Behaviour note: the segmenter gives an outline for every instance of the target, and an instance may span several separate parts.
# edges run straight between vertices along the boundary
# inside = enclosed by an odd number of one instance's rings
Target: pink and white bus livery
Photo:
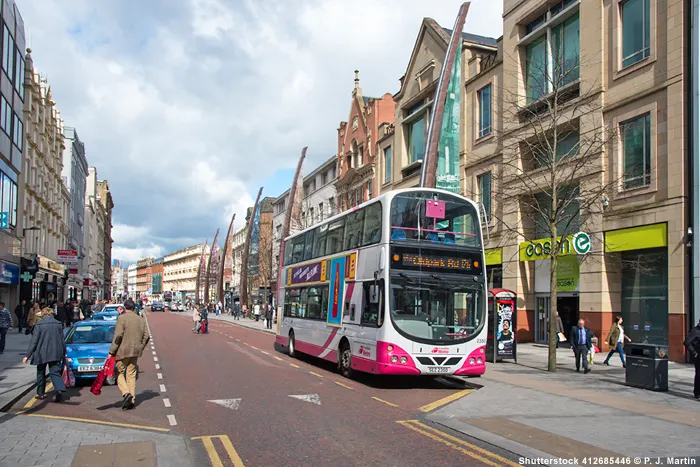
[[[485,262],[478,207],[472,200],[443,190],[415,188],[391,191],[286,239],[278,312],[277,342],[286,347],[291,356],[302,353],[336,362],[341,373],[348,377],[353,370],[377,374],[416,375],[434,375],[443,374],[477,376],[485,372],[485,357],[487,310]]]

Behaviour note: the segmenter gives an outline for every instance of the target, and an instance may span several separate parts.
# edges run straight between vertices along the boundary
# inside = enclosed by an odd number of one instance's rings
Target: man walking
[[[236,320],[240,320],[241,312],[242,314],[241,306],[241,302],[238,300],[234,302],[233,309],[234,319]]]
[[[694,395],[695,399],[700,401],[700,320],[695,327],[690,330],[684,342],[684,345],[693,358],[695,367],[694,388]]]
[[[25,319],[26,313],[26,300],[22,300],[21,302],[17,304],[14,311],[17,318],[18,332],[22,332],[23,323]]]
[[[273,316],[272,305],[268,303],[267,302],[266,307],[265,316],[267,329],[272,329],[272,318]]]
[[[578,326],[574,326],[571,331],[570,338],[570,342],[575,354],[576,360],[576,371],[580,373],[581,360],[583,360],[584,374],[590,373],[588,354],[591,348],[592,344],[591,342],[593,335],[589,328],[586,327],[584,319],[579,319]]]
[[[5,307],[5,303],[0,301],[0,354],[4,353],[5,344],[6,340],[6,335],[8,331],[12,326],[12,318],[10,312]]]
[[[129,410],[135,407],[134,400],[136,389],[136,379],[138,370],[137,362],[150,339],[146,326],[146,322],[134,313],[136,306],[133,300],[127,300],[124,304],[124,312],[118,316],[114,337],[109,352],[116,359],[117,383],[123,397],[122,410]]]

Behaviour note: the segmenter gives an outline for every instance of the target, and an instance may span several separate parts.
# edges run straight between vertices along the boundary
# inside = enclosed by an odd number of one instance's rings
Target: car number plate
[[[89,366],[78,366],[77,372],[99,372],[102,368],[102,366],[98,365],[91,365]]]
[[[428,372],[431,373],[448,373],[449,371],[449,367],[428,367]]]

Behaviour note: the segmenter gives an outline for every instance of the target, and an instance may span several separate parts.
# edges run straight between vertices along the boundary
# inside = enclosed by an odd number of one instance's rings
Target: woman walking
[[[41,400],[45,399],[46,377],[46,369],[48,365],[50,376],[55,389],[55,402],[61,402],[66,388],[61,376],[60,363],[65,358],[66,350],[62,326],[53,316],[53,310],[46,308],[39,313],[39,319],[34,326],[32,337],[26,357],[22,360],[25,365],[30,359],[32,364],[37,366],[37,399]]]
[[[40,306],[38,302],[35,302],[29,312],[27,318],[27,328],[25,332],[26,336],[32,332],[33,327],[36,323],[37,317],[40,313]]]
[[[604,365],[609,365],[609,360],[616,352],[619,353],[623,368],[626,368],[626,364],[624,356],[624,344],[625,340],[631,343],[631,339],[625,335],[623,325],[622,327],[623,320],[621,316],[617,315],[615,318],[611,329],[606,340],[611,348],[610,352],[604,362]]]

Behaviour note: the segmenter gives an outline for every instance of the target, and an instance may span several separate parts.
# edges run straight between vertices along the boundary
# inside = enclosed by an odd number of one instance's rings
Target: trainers
[[[133,403],[133,395],[129,393],[127,393],[123,395],[122,409],[126,411],[129,406],[129,405]]]
[[[591,370],[592,369],[588,368],[584,370],[584,374],[587,374],[591,372]]]
[[[57,391],[55,395],[54,402],[59,403],[61,403],[63,400],[63,392],[61,391]]]

